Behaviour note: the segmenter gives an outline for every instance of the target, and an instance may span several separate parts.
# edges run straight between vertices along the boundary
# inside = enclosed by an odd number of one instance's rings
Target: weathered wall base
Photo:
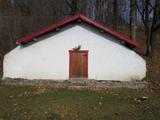
[[[61,81],[55,80],[30,80],[8,79],[4,79],[6,80],[2,80],[1,83],[3,85],[20,86],[39,86],[55,88],[61,88],[78,89],[87,89],[104,88],[104,89],[111,88],[122,88],[139,89],[146,88],[147,86],[147,82],[145,81],[109,81],[99,80],[101,81],[93,80],[65,80]]]

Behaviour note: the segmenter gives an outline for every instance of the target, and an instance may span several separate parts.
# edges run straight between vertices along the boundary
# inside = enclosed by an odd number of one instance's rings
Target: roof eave
[[[108,33],[116,37],[121,40],[123,40],[123,41],[128,43],[136,47],[140,47],[138,43],[134,42],[130,39],[126,38],[126,37],[111,30],[106,27],[105,27],[102,25],[91,19],[84,16],[80,14],[75,16],[74,16],[60,22],[56,24],[54,24],[49,27],[38,32],[36,32],[19,40],[15,43],[18,45],[26,42],[30,40],[34,39],[34,38],[44,34],[48,32],[64,25],[74,21],[77,19],[81,19],[85,22],[87,22],[87,23],[92,25],[106,32],[107,33]]]

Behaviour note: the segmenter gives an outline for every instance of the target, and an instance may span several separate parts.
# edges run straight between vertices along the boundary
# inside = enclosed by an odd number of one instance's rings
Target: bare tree
[[[146,44],[147,48],[146,52],[146,56],[152,57],[153,53],[155,38],[156,35],[155,35],[160,27],[160,0],[139,0],[137,3],[137,8],[141,16],[143,24],[144,24],[145,33],[147,37],[146,40]]]
[[[118,17],[118,0],[113,0],[113,30],[117,31],[117,30],[118,21],[117,23],[118,19],[117,21]]]
[[[78,5],[77,0],[65,0],[69,8],[69,13],[66,14],[73,16],[74,15],[78,12]]]
[[[134,41],[136,42],[136,36],[137,22],[137,11],[136,4],[136,0],[130,0],[130,26],[131,32],[130,36],[131,34],[130,38]]]

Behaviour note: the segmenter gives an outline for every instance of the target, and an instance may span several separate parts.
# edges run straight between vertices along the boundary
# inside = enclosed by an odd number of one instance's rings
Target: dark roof
[[[100,24],[95,21],[88,18],[82,15],[77,15],[72,17],[71,17],[58,23],[54,24],[47,28],[32,34],[21,39],[16,42],[16,44],[22,44],[27,42],[35,38],[45,34],[46,33],[51,31],[62,26],[75,21],[75,20],[80,19],[84,22],[85,22],[105,32],[110,34],[119,39],[135,47],[138,47],[139,45],[139,44],[124,36],[111,30],[108,28]]]

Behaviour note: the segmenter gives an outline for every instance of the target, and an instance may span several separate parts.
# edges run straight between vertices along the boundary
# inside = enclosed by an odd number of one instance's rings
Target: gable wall
[[[4,63],[4,77],[18,78],[33,79],[54,79],[59,80],[68,79],[69,75],[69,53],[68,51],[78,45],[82,46],[81,50],[89,50],[88,57],[89,57],[88,66],[88,71],[89,79],[106,80],[131,80],[135,79],[139,80],[145,77],[146,71],[146,65],[144,60],[138,55],[133,51],[115,42],[115,38],[110,37],[101,35],[101,33],[98,34],[94,29],[86,27],[85,25],[77,25],[69,28],[64,31],[62,31],[57,34],[52,35],[44,40],[42,40],[26,47],[21,47],[19,46],[5,56]]]

